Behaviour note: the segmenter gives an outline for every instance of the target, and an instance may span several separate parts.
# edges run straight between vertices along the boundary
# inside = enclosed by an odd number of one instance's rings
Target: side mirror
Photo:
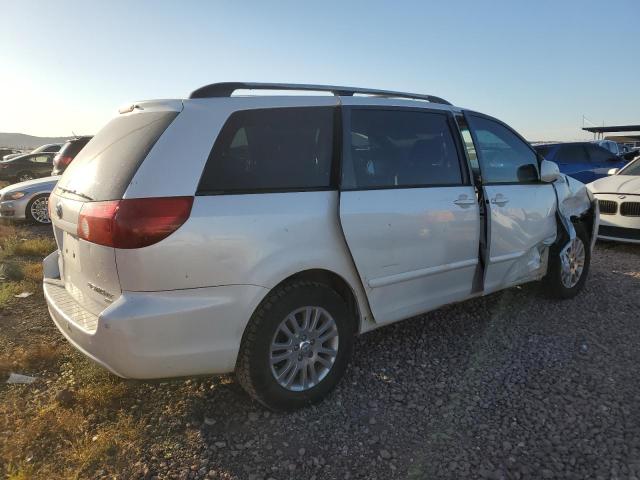
[[[620,169],[618,168],[611,168],[613,169],[609,169],[607,173],[609,176],[614,175],[616,175],[618,173]]]
[[[540,177],[542,182],[548,183],[552,183],[559,179],[561,175],[558,165],[554,162],[546,160],[542,160],[541,165],[540,172],[541,170]]]

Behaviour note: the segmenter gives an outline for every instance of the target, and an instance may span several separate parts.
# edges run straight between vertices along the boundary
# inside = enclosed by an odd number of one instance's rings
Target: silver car
[[[18,220],[25,220],[40,224],[51,224],[48,211],[48,200],[50,194],[55,187],[59,177],[48,177],[22,182],[10,185],[0,190],[0,218]]]

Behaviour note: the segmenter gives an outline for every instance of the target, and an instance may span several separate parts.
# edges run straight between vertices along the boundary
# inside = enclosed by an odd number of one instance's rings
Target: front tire
[[[48,204],[49,194],[41,194],[43,195],[38,195],[29,201],[26,208],[26,214],[27,220],[33,223],[43,225],[47,225],[51,223],[48,210]]]
[[[335,387],[345,372],[352,349],[354,333],[354,320],[343,298],[335,291],[326,285],[314,282],[298,281],[283,284],[270,293],[253,315],[243,337],[236,367],[236,375],[240,384],[255,399],[270,409],[277,411],[291,411],[319,401]]]
[[[579,224],[573,224],[576,231],[576,237],[567,244],[563,245],[559,251],[552,251],[550,254],[548,273],[543,280],[545,287],[549,295],[555,298],[562,299],[567,299],[575,297],[583,288],[587,278],[591,260],[590,239],[584,227]]]

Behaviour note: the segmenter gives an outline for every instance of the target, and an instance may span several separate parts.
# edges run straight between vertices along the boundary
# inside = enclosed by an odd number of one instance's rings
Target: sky
[[[433,94],[458,105],[498,117],[530,140],[567,140],[592,137],[581,130],[584,116],[597,125],[640,123],[640,0],[564,0],[354,1],[320,2],[182,1],[0,0],[3,21],[0,33],[0,131],[46,136],[96,133],[128,101],[157,98],[183,98],[202,85],[222,81],[257,81],[346,85]]]

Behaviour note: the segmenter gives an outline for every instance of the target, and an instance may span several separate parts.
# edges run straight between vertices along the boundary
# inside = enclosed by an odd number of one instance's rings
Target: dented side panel
[[[596,240],[599,223],[599,209],[597,201],[593,195],[584,184],[566,175],[562,175],[553,185],[557,198],[558,207],[557,212],[558,219],[565,231],[566,235],[564,244],[568,243],[571,239],[575,238],[576,232],[574,226],[574,221],[581,221],[588,226],[591,236],[591,240],[590,249],[593,250]],[[559,241],[563,238],[559,234]]]

